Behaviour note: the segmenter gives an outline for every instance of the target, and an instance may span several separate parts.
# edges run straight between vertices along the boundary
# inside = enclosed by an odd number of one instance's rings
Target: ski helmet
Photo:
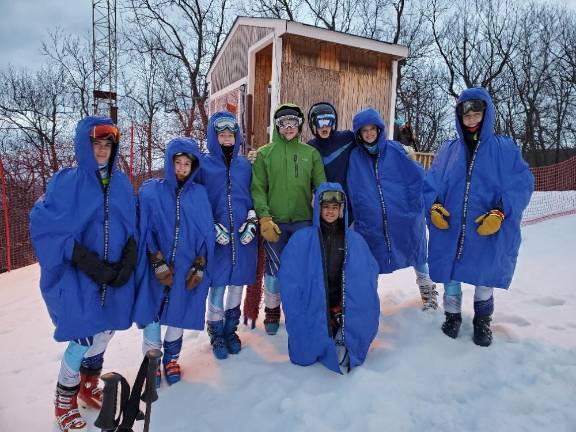
[[[332,128],[332,130],[336,130],[338,125],[338,118],[337,113],[335,109],[330,103],[326,102],[320,102],[313,105],[310,109],[308,113],[308,122],[311,130],[314,135],[317,136],[317,128],[328,126]]]

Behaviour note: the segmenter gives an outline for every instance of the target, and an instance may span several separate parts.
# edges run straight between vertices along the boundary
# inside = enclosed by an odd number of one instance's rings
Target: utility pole
[[[94,76],[93,89],[93,113],[97,115],[108,115],[117,124],[117,53],[116,20],[116,0],[92,0],[93,12],[93,38],[92,55]]]

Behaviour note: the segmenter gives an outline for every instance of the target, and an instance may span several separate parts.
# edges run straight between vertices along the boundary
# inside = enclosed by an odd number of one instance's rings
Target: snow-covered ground
[[[158,402],[153,405],[151,432],[209,431],[393,431],[487,431],[494,432],[535,431],[576,432],[576,283],[572,272],[576,255],[576,216],[567,216],[523,228],[523,243],[511,291],[497,290],[493,328],[496,341],[488,348],[477,347],[471,340],[472,288],[464,287],[464,322],[459,339],[452,340],[441,334],[442,311],[427,315],[419,310],[419,300],[412,270],[405,270],[380,278],[381,309],[380,330],[364,365],[341,377],[319,365],[304,368],[290,364],[287,354],[287,339],[283,326],[276,337],[266,336],[260,322],[255,330],[242,329],[240,335],[245,346],[240,355],[219,362],[212,357],[207,335],[203,332],[186,332],[182,357],[183,381],[171,387],[163,383]],[[0,431],[56,431],[52,401],[60,358],[66,346],[51,339],[53,329],[38,289],[39,268],[35,265],[0,275],[0,344],[3,354],[0,358]],[[140,332],[134,327],[129,331],[118,333],[112,341],[106,357],[105,370],[121,372],[132,382],[141,359]],[[83,412],[91,424],[95,418],[95,412]],[[142,431],[142,422],[138,422],[135,431]]]

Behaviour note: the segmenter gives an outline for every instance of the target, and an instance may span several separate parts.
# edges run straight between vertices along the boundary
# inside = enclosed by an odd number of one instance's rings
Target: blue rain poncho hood
[[[248,213],[253,207],[250,191],[252,175],[252,167],[249,161],[238,153],[242,143],[240,131],[236,132],[234,148],[229,169],[226,163],[214,126],[215,122],[219,119],[227,117],[236,120],[230,112],[218,112],[210,117],[208,125],[208,147],[210,154],[204,156],[203,162],[198,181],[206,187],[213,213],[215,223],[220,223],[226,227],[231,239],[227,245],[215,244],[215,260],[218,264],[214,269],[212,277],[212,286],[238,285],[254,284],[256,275],[257,253],[258,239],[253,239],[248,245],[243,245],[240,241],[239,229],[246,220]]]
[[[425,263],[427,251],[424,213],[422,191],[424,170],[418,163],[410,160],[401,144],[395,141],[385,139],[386,129],[382,119],[376,110],[369,108],[356,114],[353,119],[354,134],[357,138],[362,127],[373,124],[381,130],[376,143],[378,148],[377,156],[370,155],[363,145],[357,141],[357,147],[351,152],[347,179],[349,198],[355,220],[355,230],[363,236],[379,264],[380,273],[390,273],[398,269]]]
[[[137,275],[138,291],[133,316],[134,321],[141,325],[146,325],[158,319],[163,324],[181,328],[201,330],[204,326],[205,304],[214,262],[214,230],[212,213],[205,188],[195,182],[202,165],[202,157],[195,141],[188,138],[177,138],[170,141],[165,152],[165,178],[148,180],[140,187],[139,200],[139,232],[141,239],[139,251],[140,266]],[[160,251],[165,260],[173,269],[173,285],[168,289],[160,285],[149,262],[149,253]],[[192,154],[198,161],[199,168],[194,171],[183,185],[179,189],[174,169],[174,156],[178,153]],[[186,288],[186,276],[197,256],[204,256],[208,262],[202,282],[192,290]]]
[[[103,187],[98,172],[98,164],[95,158],[90,133],[94,126],[100,124],[113,124],[109,118],[97,117],[86,117],[77,124],[75,140],[75,155],[79,166],[58,171],[49,182],[46,193],[35,203],[30,215],[30,229],[33,246],[41,268],[40,288],[52,320],[56,327],[54,336],[57,341],[65,341],[92,336],[100,331],[125,329],[131,326],[130,313],[134,298],[134,276],[124,286],[117,288],[106,287],[103,307],[101,304],[103,288],[78,269],[71,261],[75,242],[96,253],[102,261],[117,262],[121,257],[123,248],[131,236],[136,237],[136,206],[133,189],[127,177],[115,168],[119,146],[113,145],[109,166],[110,180],[107,187]],[[110,222],[107,236],[104,228],[106,216]],[[108,196],[108,211],[106,211],[106,192]],[[107,257],[105,251],[107,245]]]
[[[340,373],[335,342],[330,335],[326,286],[322,253],[322,244],[320,224],[320,195],[326,191],[344,191],[340,184],[334,183],[322,183],[314,195],[314,206],[313,225],[299,230],[291,237],[282,254],[278,279],[288,335],[288,345],[290,360],[296,364],[306,366],[318,361],[331,370]],[[366,243],[360,235],[349,229],[345,230],[345,257],[343,266],[344,274],[342,302],[343,312],[344,341],[350,357],[350,367],[358,366],[364,362],[368,349],[378,330],[380,308],[377,290],[378,266]],[[344,218],[348,213],[344,208]]]
[[[480,99],[487,103],[478,143],[474,155],[469,155],[465,144],[460,120],[455,113],[458,138],[444,143],[437,154],[431,167],[426,175],[424,193],[430,238],[429,245],[429,257],[430,277],[437,282],[447,282],[454,280],[471,284],[491,287],[508,288],[511,282],[515,267],[521,238],[520,225],[523,211],[528,204],[533,190],[534,179],[518,147],[511,138],[494,135],[495,110],[491,99],[485,88],[471,88],[463,91],[457,102],[475,99]],[[483,236],[478,235],[475,219],[495,208],[501,209],[506,215],[500,229],[495,235]],[[441,203],[450,213],[448,230],[440,230],[431,224],[429,208],[436,202]],[[469,169],[470,173],[469,193],[465,193]],[[467,160],[472,161],[468,169]]]

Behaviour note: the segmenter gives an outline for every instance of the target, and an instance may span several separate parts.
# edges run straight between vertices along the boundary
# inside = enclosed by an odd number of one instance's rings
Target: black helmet
[[[318,127],[329,126],[334,130],[336,130],[338,126],[338,118],[337,113],[335,109],[330,103],[324,102],[320,102],[313,105],[310,109],[308,113],[308,122],[312,133],[316,136]]]
[[[320,203],[325,203],[323,202],[332,203],[342,204],[345,202],[344,193],[341,191],[329,190],[325,190],[320,196]]]

